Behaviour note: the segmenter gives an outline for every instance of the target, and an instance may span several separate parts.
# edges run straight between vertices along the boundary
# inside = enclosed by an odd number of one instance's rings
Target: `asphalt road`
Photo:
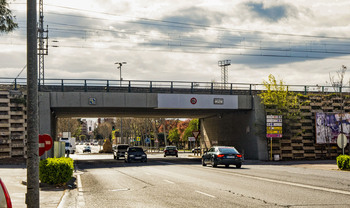
[[[66,194],[62,203],[62,207],[191,207],[326,207],[350,207],[350,172],[345,172],[334,170],[324,170],[308,168],[288,164],[278,165],[255,162],[246,162],[241,169],[220,167],[216,168],[201,166],[200,159],[191,157],[185,153],[180,153],[179,158],[171,157],[164,158],[161,154],[148,154],[148,163],[126,163],[114,160],[112,155],[88,154],[83,154],[70,155],[76,160],[79,188]]]

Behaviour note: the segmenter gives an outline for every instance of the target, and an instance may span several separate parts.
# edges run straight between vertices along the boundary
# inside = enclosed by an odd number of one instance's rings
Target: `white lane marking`
[[[173,182],[165,179],[162,181],[164,181],[171,184],[176,184]]]
[[[240,174],[234,174],[232,175],[237,175],[243,177],[260,180],[269,182],[276,183],[293,186],[305,188],[309,188],[310,189],[323,191],[337,193],[341,194],[350,195],[350,192],[348,191],[339,190],[328,188],[321,187],[309,185],[301,184],[292,182],[280,181],[272,179],[264,178],[255,176],[251,176]]]
[[[217,198],[214,196],[200,191],[194,191],[197,193],[207,196],[214,198]]]
[[[122,191],[127,191],[131,189],[128,188],[120,188],[122,189],[118,189],[108,190],[113,192]]]

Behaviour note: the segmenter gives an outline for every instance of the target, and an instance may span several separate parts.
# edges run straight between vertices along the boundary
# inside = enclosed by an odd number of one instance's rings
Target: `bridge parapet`
[[[136,80],[114,80],[92,79],[45,79],[45,85],[39,85],[39,91],[60,92],[106,92],[151,93],[170,93],[193,94],[234,94],[238,95],[241,94],[250,95],[258,93],[265,90],[264,84],[238,83],[203,82],[168,81],[158,81]],[[305,94],[310,93],[321,93],[350,92],[350,87],[345,86],[341,87],[312,85],[286,85],[288,90]],[[26,88],[27,84],[26,78],[0,78],[0,82],[2,88],[11,89]]]

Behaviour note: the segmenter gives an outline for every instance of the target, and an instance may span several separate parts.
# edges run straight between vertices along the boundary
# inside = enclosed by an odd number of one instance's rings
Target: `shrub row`
[[[350,170],[350,156],[348,155],[340,155],[336,158],[337,160],[337,165],[339,169],[344,170]]]
[[[50,184],[59,185],[63,185],[69,181],[72,177],[74,168],[74,161],[70,158],[62,157],[60,158],[48,158],[44,160],[41,160],[39,164],[39,178],[41,182]]]

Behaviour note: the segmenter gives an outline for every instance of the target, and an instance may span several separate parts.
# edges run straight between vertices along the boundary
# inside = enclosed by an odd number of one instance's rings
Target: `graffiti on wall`
[[[337,137],[342,131],[347,137],[349,143],[350,129],[350,115],[349,113],[339,114],[341,113],[336,114],[332,113],[316,113],[316,143],[320,144],[333,143],[337,143]]]

